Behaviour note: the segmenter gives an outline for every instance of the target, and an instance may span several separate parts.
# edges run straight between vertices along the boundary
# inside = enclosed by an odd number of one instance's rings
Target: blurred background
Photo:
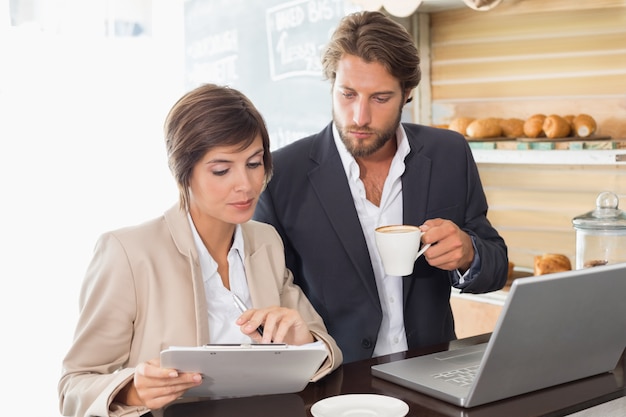
[[[324,28],[316,40],[322,45],[342,14],[355,8],[343,0],[301,1],[191,0],[0,0],[0,189],[2,193],[0,241],[1,245],[0,270],[3,301],[0,306],[3,366],[9,391],[3,395],[22,415],[59,416],[57,391],[62,359],[70,345],[78,312],[78,293],[97,238],[104,231],[141,222],[158,216],[177,201],[178,193],[167,166],[162,130],[165,116],[176,100],[185,92],[200,83],[208,81],[236,86],[249,95],[268,119],[274,144],[317,130],[328,122],[328,84],[321,79],[316,48],[309,50],[306,58],[289,46],[281,30],[294,29],[293,17],[307,9]],[[258,45],[259,35],[245,29],[250,26],[265,32],[264,9],[277,23],[270,31],[283,50],[249,53],[251,45]],[[321,109],[315,118],[307,105],[292,104],[313,101],[297,94],[314,94]],[[284,126],[280,108],[304,109]],[[289,34],[300,46],[309,42],[292,30]],[[281,91],[271,88],[276,79],[286,80],[276,84]],[[316,25],[304,29],[319,34]]]
[[[78,292],[97,237],[104,231],[141,222],[159,215],[177,201],[176,186],[167,168],[162,128],[167,111],[182,94],[203,81],[235,86],[249,96],[266,118],[274,149],[321,128],[330,120],[329,85],[321,76],[319,54],[340,17],[362,7],[376,9],[382,6],[411,31],[422,53],[422,80],[412,103],[404,108],[403,119],[424,124],[446,124],[458,117],[526,118],[534,113],[557,114],[592,113],[599,123],[599,133],[613,138],[611,146],[626,144],[624,59],[626,8],[623,0],[568,2],[560,0],[489,0],[484,13],[474,8],[481,0],[0,0],[0,220],[0,323],[5,384],[13,415],[58,416],[57,384],[63,357],[70,345],[78,311]],[[539,253],[563,253],[573,259],[576,239],[570,219],[591,209],[598,192],[609,189],[625,198],[624,148],[547,152],[543,161],[534,160],[536,152],[497,150],[474,149],[490,207],[489,218],[508,243],[510,259],[518,266],[529,267]],[[484,318],[487,303],[477,299],[479,319],[464,310],[469,335],[491,330],[473,324],[494,323]],[[500,310],[488,311],[494,319]]]
[[[163,120],[171,105],[184,92],[183,25],[183,0],[0,0],[0,176],[2,199],[0,240],[2,251],[0,256],[2,353],[6,405],[10,415],[58,416],[57,384],[63,357],[71,342],[78,309],[78,291],[96,239],[101,232],[156,217],[177,200],[177,191],[167,168],[162,133]]]

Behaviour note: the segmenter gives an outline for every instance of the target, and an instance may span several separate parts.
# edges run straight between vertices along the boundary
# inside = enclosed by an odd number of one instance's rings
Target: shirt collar
[[[360,169],[354,157],[349,153],[344,144],[334,122],[332,125],[333,138],[345,171],[347,178],[352,181],[358,180],[360,175]],[[404,158],[410,153],[410,147],[407,136],[402,124],[399,125],[396,131],[397,149],[394,160],[404,161]]]
[[[240,224],[236,224],[234,235],[233,242],[231,249],[232,251],[233,249],[237,251],[241,259],[243,260],[244,254],[244,243],[242,229]]]
[[[235,250],[241,259],[243,260],[244,256],[244,243],[242,229],[240,224],[236,224],[232,245],[230,251]],[[198,253],[208,252],[196,228],[192,218],[189,212],[187,212],[188,221],[192,230],[195,245]]]

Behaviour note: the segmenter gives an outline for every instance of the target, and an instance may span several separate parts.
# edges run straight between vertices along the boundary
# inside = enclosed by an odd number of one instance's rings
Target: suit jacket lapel
[[[330,222],[346,251],[350,260],[375,304],[379,304],[375,280],[368,249],[361,227],[342,163],[333,139],[331,124],[329,124],[319,135],[311,152],[311,159],[318,165],[309,171],[309,179]]]
[[[404,224],[411,224],[419,226],[426,220],[425,216],[427,211],[428,201],[427,196],[429,196],[431,191],[438,191],[436,190],[430,190],[431,178],[431,160],[420,154],[421,143],[414,137],[409,136],[409,142],[411,150],[405,159],[405,171],[401,179],[402,183],[403,203],[403,220]],[[407,135],[412,134],[408,130]]]
[[[428,203],[428,197],[430,194],[432,160],[422,155],[420,151],[423,146],[418,137],[410,130],[405,127],[411,150],[405,159],[405,171],[402,177],[403,203],[403,220],[404,224],[421,225],[426,219]],[[417,278],[413,274],[403,278],[403,293],[405,302]]]

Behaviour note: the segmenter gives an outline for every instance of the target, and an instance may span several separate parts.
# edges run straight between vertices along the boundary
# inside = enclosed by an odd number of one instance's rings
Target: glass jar
[[[618,209],[619,199],[615,193],[609,192],[601,192],[596,199],[596,209],[592,211],[576,217],[572,220],[576,233],[576,269],[581,269],[596,266],[617,263],[626,262],[626,213]]]

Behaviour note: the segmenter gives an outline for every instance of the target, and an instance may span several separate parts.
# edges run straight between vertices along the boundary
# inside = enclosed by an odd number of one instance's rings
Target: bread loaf
[[[479,139],[484,138],[491,138],[498,137],[502,136],[502,130],[499,123],[499,120],[495,118],[481,118],[473,121],[467,126],[466,131],[466,135],[471,138]]]
[[[572,122],[574,129],[574,134],[579,137],[585,138],[590,136],[594,134],[597,128],[596,122],[593,117],[587,114],[579,114],[574,118]]]
[[[463,136],[467,136],[466,130],[468,125],[475,120],[475,118],[467,117],[460,117],[452,120],[449,125],[448,129],[455,131],[463,135]]]
[[[537,138],[546,135],[543,131],[543,124],[546,116],[542,114],[536,114],[529,117],[524,123],[523,127],[524,135],[530,138]]]
[[[563,138],[569,136],[571,132],[571,127],[567,120],[562,117],[558,115],[553,114],[546,117],[544,120],[542,128],[546,136],[547,137],[552,139],[557,138]]]
[[[535,256],[534,261],[534,276],[566,271],[572,270],[570,259],[566,256],[562,254],[544,254]]]
[[[499,122],[503,137],[504,136],[510,138],[524,137],[524,132],[523,128],[524,124],[524,120],[517,118],[510,118],[508,119],[500,119]]]

